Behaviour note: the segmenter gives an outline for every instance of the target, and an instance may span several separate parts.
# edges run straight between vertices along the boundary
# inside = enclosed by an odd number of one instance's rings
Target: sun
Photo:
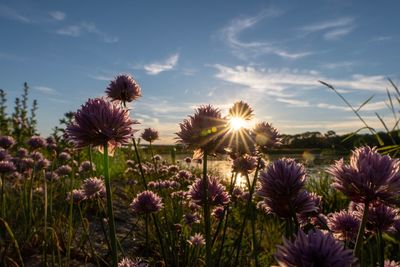
[[[231,119],[230,117],[229,123],[231,130],[236,131],[238,131],[245,127],[247,122],[243,118],[239,117],[232,117]]]

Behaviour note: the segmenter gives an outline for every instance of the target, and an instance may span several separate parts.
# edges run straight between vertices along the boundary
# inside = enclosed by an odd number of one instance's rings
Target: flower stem
[[[383,267],[384,265],[384,247],[382,235],[382,231],[378,229],[377,231],[377,235],[378,253],[379,257],[378,258],[379,263],[378,266]]]
[[[148,220],[149,214],[146,213],[145,216],[145,256],[147,257],[149,254],[149,237]]]
[[[47,187],[47,183],[45,175],[45,173],[43,170],[44,184],[44,227],[43,231],[44,229],[43,235],[44,233],[44,250],[43,248],[44,254],[44,262],[46,267],[47,265],[47,220],[48,202]]]
[[[147,190],[147,184],[144,174],[142,166],[140,157],[137,146],[135,139],[136,138],[132,138],[135,150],[136,157],[138,162],[139,168],[141,175],[143,184],[145,189]]]
[[[5,203],[4,186],[5,183],[4,174],[1,174],[1,184],[2,182],[1,191],[1,199],[2,203],[1,212],[1,217],[5,219],[5,213],[6,207]]]
[[[104,144],[104,173],[106,189],[107,200],[108,222],[110,229],[110,236],[112,259],[112,267],[116,267],[118,263],[117,246],[116,234],[114,218],[112,202],[112,195],[110,183],[109,161],[108,152],[108,144]]]
[[[208,200],[208,186],[207,165],[207,153],[208,152],[204,151],[203,160],[203,198],[204,218],[205,226],[206,248],[206,265],[207,267],[211,266],[211,234],[210,232],[211,228],[211,224],[210,211]]]
[[[361,262],[361,258],[360,260],[361,253],[361,249],[363,241],[364,231],[368,217],[369,203],[368,201],[365,201],[364,206],[363,216],[362,219],[359,229],[356,242],[353,253],[354,255],[354,256],[358,257]]]

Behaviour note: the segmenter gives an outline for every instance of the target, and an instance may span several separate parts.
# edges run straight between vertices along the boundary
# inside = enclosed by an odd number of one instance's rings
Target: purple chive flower
[[[220,206],[218,206],[213,209],[212,214],[216,219],[221,220],[223,219],[225,211],[224,207]]]
[[[69,140],[73,143],[76,148],[82,148],[89,145],[98,146],[102,146],[109,143],[114,146],[128,144],[131,140],[134,131],[132,128],[133,124],[139,123],[130,119],[128,110],[123,109],[100,98],[90,99],[75,113],[75,121],[69,125],[66,130]]]
[[[15,143],[15,141],[13,137],[9,136],[0,136],[0,147],[4,149],[8,149],[14,145]]]
[[[19,148],[17,152],[16,151],[16,156],[19,158],[23,158],[27,157],[29,153],[27,149],[23,148]]]
[[[65,162],[71,159],[71,155],[69,153],[65,152],[61,152],[58,156],[58,159],[63,162]]]
[[[54,171],[60,176],[65,176],[69,175],[72,171],[72,168],[68,165],[63,165],[59,167]]]
[[[82,201],[85,200],[86,196],[84,190],[80,189],[74,189],[70,192],[68,192],[66,200],[69,202],[71,200],[71,196],[72,196],[72,200],[74,204],[78,204]]]
[[[200,223],[201,216],[198,213],[194,212],[196,213],[188,213],[183,216],[183,220],[185,224],[191,226],[189,225],[196,224]]]
[[[268,165],[265,171],[261,172],[259,178],[261,185],[258,191],[258,195],[264,198],[265,203],[269,208],[271,212],[276,214],[281,217],[286,218],[294,216],[294,213],[303,214],[317,211],[316,203],[315,202],[304,189],[304,185],[306,176],[305,170],[303,165],[297,163],[292,159],[283,158]]]
[[[40,170],[47,169],[49,167],[50,163],[47,159],[44,158],[40,160],[36,162],[35,161],[35,166],[36,170]]]
[[[350,164],[345,164],[342,158],[326,171],[333,176],[333,186],[337,189],[341,191],[354,202],[369,203],[376,200],[379,200],[388,204],[397,202],[397,198],[400,193],[400,171],[398,159],[393,159],[389,156],[379,154],[376,149],[367,146],[355,149],[350,157]]]
[[[375,233],[379,231],[382,232],[390,232],[393,228],[395,222],[397,218],[397,214],[399,213],[399,210],[378,202],[375,202],[369,205],[368,217],[366,227],[367,231]],[[353,205],[354,213],[361,221],[361,217],[362,219],[365,204],[360,203],[359,204]]]
[[[35,151],[31,153],[30,156],[34,161],[39,161],[44,159],[44,158],[43,154],[37,151]]]
[[[28,141],[27,143],[30,147],[32,149],[39,149],[45,147],[47,145],[46,140],[39,136],[32,136]]]
[[[155,156],[154,154],[153,160],[157,161],[161,161],[162,159],[162,157],[160,155],[156,154]]]
[[[149,265],[145,262],[144,262],[139,259],[137,259],[133,260],[125,257],[118,263],[118,267],[148,267]]]
[[[205,244],[205,240],[202,234],[198,233],[196,233],[196,234],[188,238],[190,239],[186,241],[192,246],[201,247],[199,246],[204,246]]]
[[[184,159],[185,163],[190,164],[191,164],[192,160],[192,158],[191,157],[187,157]]]
[[[173,174],[177,173],[179,171],[179,167],[176,165],[172,165],[168,166],[168,173]]]
[[[328,216],[328,226],[331,231],[335,237],[339,240],[356,241],[357,234],[360,224],[360,219],[355,216],[354,212],[342,210],[343,211],[333,213]]]
[[[1,148],[0,151],[0,161],[6,160],[10,160],[11,157],[5,149]]]
[[[141,137],[146,141],[151,143],[159,139],[159,132],[154,129],[150,128],[146,128],[142,134]]]
[[[297,235],[293,241],[285,239],[283,245],[278,246],[278,248],[275,257],[280,266],[301,267],[317,266],[320,267],[338,267],[349,266],[356,260],[352,254],[352,250],[346,249],[343,246],[340,242],[334,239],[332,235],[323,232],[318,229],[314,231],[310,231],[307,236],[301,229],[297,234]]]
[[[177,142],[182,144],[193,150],[198,149],[209,153],[216,152],[222,152],[224,147],[223,137],[228,131],[226,118],[222,118],[220,110],[210,105],[201,106],[195,110],[195,114],[184,120],[180,125],[180,132],[177,133]]]
[[[193,176],[191,172],[186,170],[180,170],[175,176],[175,178],[179,181],[183,182],[187,182],[191,180]]]
[[[18,166],[19,170],[23,172],[33,168],[35,164],[34,160],[30,158],[22,158],[22,159],[18,161]]]
[[[83,193],[85,194],[85,198],[90,199],[94,199],[98,197],[105,197],[106,195],[106,189],[104,183],[105,182],[101,179],[96,177],[92,177],[84,180],[82,186]]]
[[[253,116],[253,109],[246,103],[242,101],[237,101],[239,102],[235,102],[233,106],[229,110],[229,116],[232,117],[237,117],[246,120],[251,120]]]
[[[0,173],[3,174],[14,172],[16,169],[14,165],[11,161],[0,161]]]
[[[112,81],[110,83],[105,91],[108,97],[113,101],[121,101],[125,105],[126,102],[130,102],[137,99],[141,96],[141,89],[137,82],[129,75],[122,74],[124,75],[119,75]]]
[[[245,175],[252,173],[257,167],[257,158],[248,155],[244,155],[235,159],[233,162],[233,171],[236,172],[241,173]]]
[[[130,205],[130,206],[134,213],[143,214],[155,212],[158,212],[163,206],[162,200],[156,193],[147,190],[138,194],[135,199],[134,199]]]
[[[391,261],[389,260],[385,260],[384,263],[384,267],[400,267],[400,262]]]
[[[89,161],[83,161],[79,167],[79,172],[81,173],[90,172],[91,170],[95,171],[96,169],[96,167],[94,163]]]
[[[225,186],[221,184],[217,178],[212,176],[208,178],[208,201],[209,205],[220,206],[227,204],[231,200],[228,194],[225,190]],[[203,206],[204,205],[203,201],[204,187],[203,179],[196,179],[194,183],[189,187],[189,195],[192,201],[198,205]]]
[[[59,177],[57,173],[55,172],[51,172],[49,171],[45,173],[45,178],[49,181],[55,181],[59,180]]]
[[[268,152],[270,149],[275,147],[281,145],[281,138],[280,138],[277,130],[268,123],[264,122],[263,122],[256,124],[252,131],[252,136],[254,140],[257,145],[260,152]]]

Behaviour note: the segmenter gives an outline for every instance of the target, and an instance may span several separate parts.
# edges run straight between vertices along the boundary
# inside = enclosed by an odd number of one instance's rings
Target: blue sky
[[[281,133],[296,133],[315,130],[325,132],[330,129],[343,133],[356,130],[362,125],[334,92],[319,84],[318,79],[335,85],[353,105],[357,106],[370,96],[375,96],[360,112],[373,127],[381,127],[375,112],[383,116],[389,125],[394,125],[387,104],[386,88],[391,88],[387,77],[399,82],[400,43],[398,11],[400,7],[399,1],[359,1],[337,0],[307,1],[79,1],[1,1],[0,3],[0,87],[6,91],[11,107],[14,98],[22,92],[22,85],[26,80],[31,88],[31,96],[39,100],[39,130],[44,135],[48,134],[65,112],[74,111],[90,97],[102,96],[111,78],[121,73],[131,73],[141,86],[143,97],[132,105],[131,117],[142,122],[138,128],[153,127],[160,131],[162,138],[161,143],[172,143],[179,123],[200,104],[213,104],[221,108],[224,114],[237,99],[249,102],[255,111],[256,119],[271,122]]]

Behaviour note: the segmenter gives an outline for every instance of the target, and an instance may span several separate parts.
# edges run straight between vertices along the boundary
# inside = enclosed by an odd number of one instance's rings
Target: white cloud
[[[230,67],[218,64],[213,66],[217,69],[216,77],[221,80],[250,88],[260,92],[272,95],[284,96],[288,96],[289,88],[320,88],[321,86],[317,80],[322,80],[334,86],[339,89],[356,90],[365,90],[381,92],[385,92],[388,84],[385,76],[379,75],[371,76],[356,74],[347,79],[331,79],[317,72],[304,70],[304,71],[285,69],[269,69],[241,66]]]
[[[65,19],[66,15],[64,12],[58,11],[53,11],[48,14],[55,20],[60,21],[61,21]]]
[[[322,64],[322,67],[329,69],[347,68],[350,68],[357,64],[355,62],[347,61],[341,61],[343,62],[338,62],[328,63]]]
[[[156,75],[162,72],[167,71],[174,69],[178,62],[179,58],[179,54],[177,53],[176,53],[167,58],[164,62],[157,62],[145,65],[143,67],[147,74],[152,75]]]
[[[0,5],[0,17],[6,18],[7,19],[14,20],[19,22],[28,23],[32,23],[33,21],[27,17],[23,15],[22,16],[19,12],[12,8],[2,5]]]
[[[34,86],[36,87],[32,87],[36,90],[41,92],[45,94],[54,95],[58,94],[58,93],[55,89],[44,86]]]
[[[289,104],[290,106],[297,107],[310,107],[310,103],[307,101],[295,99],[285,98],[276,98],[277,101]]]
[[[102,31],[93,23],[89,22],[83,22],[79,24],[67,26],[56,31],[57,34],[69,36],[74,37],[78,37],[86,33],[94,34],[95,35],[101,38],[104,42],[109,43],[115,43],[119,41],[119,38],[114,36],[109,35],[109,34]]]
[[[323,32],[323,38],[327,40],[337,40],[353,31],[355,27],[354,24],[354,18],[350,17],[342,17],[334,20],[326,21],[319,22],[301,27],[298,29],[303,36],[313,33]]]
[[[296,59],[304,57],[313,54],[313,52],[306,51],[300,52],[290,52],[282,48],[282,44],[278,45],[268,41],[249,41],[251,42],[242,41],[239,37],[241,33],[253,27],[261,21],[267,18],[271,18],[276,17],[282,14],[282,11],[272,8],[261,11],[258,15],[251,17],[244,17],[235,19],[225,27],[220,30],[220,37],[233,49],[233,53],[238,56],[243,58],[247,58],[249,56],[256,56],[264,54],[274,54],[284,58],[291,59]]]

